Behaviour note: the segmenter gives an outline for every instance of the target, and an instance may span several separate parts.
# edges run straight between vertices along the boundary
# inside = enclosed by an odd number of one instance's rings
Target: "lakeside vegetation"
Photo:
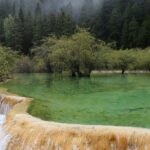
[[[67,71],[72,76],[79,76],[77,77],[90,76],[92,70],[121,70],[123,75],[126,70],[143,70],[150,71],[150,11],[150,4],[149,0],[103,0],[105,1],[97,0],[78,0],[75,2],[71,0],[62,2],[55,2],[52,0],[42,0],[32,1],[32,5],[29,6],[28,0],[8,1],[10,0],[0,0],[0,39],[1,49],[0,80],[8,79],[10,72],[28,73],[39,72],[60,73]]]
[[[69,37],[64,36],[60,38],[54,36],[50,36],[44,39],[41,45],[33,48],[31,52],[32,52],[32,58],[26,57],[21,58],[17,64],[17,68],[19,72],[40,72],[61,73],[64,71],[69,71],[71,76],[76,76],[80,77],[85,76],[89,76],[93,70],[122,70],[122,74],[124,74],[126,70],[141,70],[150,71],[150,48],[143,49],[131,49],[121,50],[123,49],[117,50],[111,48],[111,46],[102,41],[98,40],[87,31],[84,29],[79,29],[76,33]]]
[[[14,53],[11,49],[4,47],[0,46],[0,81],[3,81],[9,78],[10,76],[10,75],[11,70],[12,72],[13,64],[15,61],[16,55],[17,57],[16,53]]]
[[[106,44],[105,42],[98,40],[89,32],[85,29],[79,29],[76,33],[69,37],[65,36],[58,38],[55,36],[49,36],[41,41],[42,44],[34,47],[31,51],[31,56],[20,56],[15,53],[11,50],[7,48],[3,47],[0,48],[2,54],[1,55],[2,59],[1,60],[1,67],[4,69],[1,69],[1,79],[6,78],[6,77],[10,71],[22,73],[31,73],[36,72],[43,73],[41,72],[58,73],[62,73],[65,71],[69,72],[70,76],[76,76],[81,77],[85,76],[89,77],[93,70],[121,70],[123,75],[126,70],[141,70],[150,71],[150,48],[142,49],[137,49],[139,48],[134,49],[116,50],[111,47],[113,45]]]

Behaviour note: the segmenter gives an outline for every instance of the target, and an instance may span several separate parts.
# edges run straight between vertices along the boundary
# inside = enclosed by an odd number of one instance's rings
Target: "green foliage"
[[[100,3],[100,5],[93,0],[83,0],[79,8],[74,7],[74,3],[71,2],[65,5],[62,2],[61,4],[56,1],[50,0],[46,6],[45,0],[39,1],[32,1],[33,4],[27,8],[24,5],[26,2],[14,0],[13,6],[9,0],[0,0],[0,42],[9,47],[20,52],[21,54],[26,55],[30,55],[30,50],[33,45],[40,45],[42,39],[52,34],[57,37],[66,36],[70,36],[75,33],[78,26],[88,28],[92,34],[94,34],[96,38],[103,40],[108,43],[115,43],[115,48],[119,49],[122,48],[124,49],[129,48],[135,48],[139,47],[144,49],[150,45],[150,0],[144,0],[106,0]],[[18,2],[19,4],[20,7],[18,7]],[[46,10],[42,9],[45,8]]]
[[[128,38],[129,42],[128,40],[129,44],[128,42],[129,48],[135,47],[138,43],[138,34],[139,28],[138,27],[138,23],[134,17],[129,24],[129,33]]]
[[[150,49],[148,48],[143,52],[144,51],[140,52],[140,53],[139,57],[140,55],[139,60],[137,57],[138,61],[140,68],[143,68],[145,70],[150,71]]]
[[[129,0],[125,1],[115,0],[107,0],[102,4],[102,8],[99,12],[99,14],[96,19],[95,18],[90,28],[92,25],[92,32],[94,32],[97,38],[99,38],[107,42],[109,42],[116,41],[118,50],[120,48],[125,48],[123,49],[130,48],[134,48],[138,47],[145,48],[150,45],[149,35],[150,35],[149,30],[150,24],[150,1],[148,0]]]
[[[119,46],[120,40],[121,26],[120,22],[121,22],[122,19],[120,15],[121,14],[119,10],[117,9],[113,9],[110,20],[109,24],[110,32],[110,37],[109,37],[111,41],[117,41],[118,46]]]
[[[19,12],[18,16],[15,17],[15,22],[13,32],[12,34],[13,38],[13,47],[11,47],[20,53],[22,53],[24,49],[23,45],[24,41],[25,28],[24,27],[24,15],[22,9],[20,9]]]
[[[22,55],[30,55],[30,49],[31,49],[33,45],[40,45],[41,40],[47,36],[51,34],[53,34],[57,36],[57,37],[61,37],[63,35],[69,36],[73,34],[75,29],[74,23],[70,15],[65,12],[66,11],[62,11],[59,13],[53,12],[49,14],[46,15],[42,13],[42,3],[40,2],[39,1],[35,7],[35,12],[27,11],[26,12],[22,1],[20,4],[20,8],[15,9],[15,4],[13,5],[14,7],[10,9],[10,13],[6,8],[9,6],[5,7],[5,2],[2,1],[4,0],[0,0],[0,5],[2,5],[0,9],[0,42],[1,42],[5,45],[17,51]],[[10,5],[8,1],[8,0],[5,1]]]
[[[13,34],[12,36],[15,22],[14,17],[13,19],[12,15],[9,15],[6,19],[5,17],[4,24],[4,28],[5,36],[6,44],[8,47],[12,47],[13,45]]]
[[[52,51],[52,52],[49,56],[49,57],[52,61],[54,68],[55,68],[60,72],[61,72],[66,69],[70,71],[74,77],[77,73],[78,76],[89,76],[91,72],[95,67],[96,66],[97,52],[97,44],[94,37],[88,32],[86,30],[80,29],[79,30],[79,31],[69,38],[65,37],[58,39],[57,43],[53,46]]]
[[[89,27],[92,21],[92,19],[95,15],[94,3],[93,0],[84,0],[83,2],[83,6],[82,6],[79,18],[79,25],[82,27]]]
[[[150,43],[150,35],[149,37],[150,33],[150,16],[146,17],[146,18],[142,24],[140,31],[139,40],[140,46],[144,47],[142,46],[147,45],[147,43]]]
[[[73,34],[74,30],[74,27],[71,19],[69,15],[68,17],[63,11],[58,15],[56,23],[56,29],[55,33],[56,31],[56,36],[60,37],[60,36],[64,35],[69,36],[72,34]]]
[[[113,58],[112,63],[114,66],[114,68],[121,69],[122,70],[122,74],[124,74],[125,70],[129,69],[130,67],[134,62],[135,61],[133,56],[131,55],[131,51],[128,50],[124,51],[126,50],[122,51],[113,52],[115,56],[115,58]]]
[[[14,53],[9,49],[5,47],[0,46],[0,81],[2,81],[8,78],[9,78],[10,73],[12,70],[13,65],[14,61],[14,59],[16,56],[16,54]]]
[[[61,73],[64,71],[69,71],[72,76],[89,76],[93,70],[122,70],[122,74],[124,74],[126,70],[150,70],[150,50],[146,49],[142,51],[139,49],[113,50],[113,43],[107,45],[105,42],[96,40],[87,30],[83,29],[79,29],[77,32],[70,37],[65,36],[58,38],[54,36],[50,36],[42,40],[41,46],[37,46],[32,49],[33,60],[32,58],[33,67],[32,67],[34,72],[57,72]]]
[[[52,64],[51,64],[52,62],[50,58],[49,57],[49,56],[52,52],[52,47],[56,44],[57,40],[58,39],[54,36],[49,36],[51,37],[48,37],[44,39],[41,42],[43,43],[39,46],[37,46],[32,49],[31,52],[33,56],[34,71],[37,72],[52,72]]]
[[[19,58],[17,58],[15,64],[14,71],[20,73],[29,73],[33,72],[33,63],[31,59],[27,56],[19,56]]]
[[[115,50],[108,48],[110,47],[104,48],[103,46],[103,51],[102,49],[99,53],[99,70],[103,69],[112,70],[122,70],[122,74],[124,74],[126,70],[145,70],[150,71],[150,49],[148,48],[142,51],[140,50],[142,49],[138,49],[120,50]]]

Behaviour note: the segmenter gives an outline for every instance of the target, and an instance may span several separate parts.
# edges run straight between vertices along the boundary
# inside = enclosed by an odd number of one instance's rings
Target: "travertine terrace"
[[[64,124],[52,122],[43,121],[37,118],[31,116],[26,112],[30,102],[30,99],[22,97],[16,96],[6,95],[2,95],[0,100],[1,104],[0,108],[1,112],[4,111],[4,115],[7,112],[5,121],[3,125],[3,133],[0,133],[0,139],[7,139],[2,142],[6,146],[2,149],[13,150],[150,150],[150,129],[134,128],[123,127],[105,126],[89,126],[68,124]],[[8,107],[5,112],[5,106]]]

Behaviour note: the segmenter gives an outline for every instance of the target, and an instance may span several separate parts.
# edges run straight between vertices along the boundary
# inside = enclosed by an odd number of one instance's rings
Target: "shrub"
[[[14,69],[14,72],[19,73],[31,73],[33,70],[33,63],[31,59],[29,58],[31,57],[25,56],[20,56],[16,61]]]
[[[16,53],[12,51],[8,48],[0,46],[0,81],[2,81],[10,77],[10,74],[12,70],[16,55]]]

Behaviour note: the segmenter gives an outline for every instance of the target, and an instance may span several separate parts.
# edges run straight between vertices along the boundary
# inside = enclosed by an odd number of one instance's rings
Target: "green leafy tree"
[[[129,36],[128,38],[129,31],[129,27],[127,22],[126,21],[123,25],[122,34],[121,40],[121,44],[123,48],[127,48],[129,43]]]
[[[145,50],[145,51],[140,54],[140,59],[139,60],[140,62],[139,63],[142,69],[150,71],[150,50],[148,49]]]
[[[91,71],[95,68],[97,56],[97,45],[95,41],[95,39],[90,33],[85,30],[80,29],[80,30],[71,37],[69,38],[62,38],[59,40],[57,42],[53,47],[52,53],[50,56],[51,59],[55,67],[60,69],[60,67],[62,72],[65,68],[71,72],[72,76],[74,76],[78,75],[79,77],[84,76],[90,76]]]
[[[51,56],[52,51],[52,47],[56,44],[57,40],[55,36],[50,36],[52,37],[48,37],[44,39],[41,42],[43,43],[39,46],[37,46],[32,49],[31,52],[33,56],[34,71],[37,72],[52,72],[53,70],[52,65],[52,61],[49,56],[50,54]]]
[[[0,46],[0,81],[2,81],[8,78],[9,78],[10,74],[11,71],[14,63],[14,59],[16,54],[14,53],[9,49],[5,47]]]
[[[124,74],[127,69],[129,69],[132,64],[134,64],[135,60],[133,56],[131,55],[130,51],[124,51],[126,50],[122,51],[124,50],[120,51],[114,51],[112,52],[112,56],[111,61],[110,61],[114,68],[119,69],[123,70],[122,71],[122,74]]]

